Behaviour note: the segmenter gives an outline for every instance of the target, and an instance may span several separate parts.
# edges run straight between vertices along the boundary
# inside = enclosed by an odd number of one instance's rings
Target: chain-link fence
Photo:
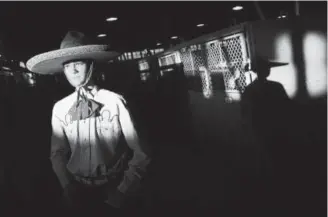
[[[185,47],[169,55],[160,58],[159,60],[160,66],[165,66],[176,63],[183,63],[184,72],[187,77],[192,76],[201,76],[201,72],[200,68],[205,68],[210,76],[221,74],[224,80],[225,91],[243,92],[246,86],[247,86],[244,67],[249,59],[246,50],[246,43],[242,33],[238,33],[233,35],[206,42],[196,44]],[[206,86],[203,79],[201,79],[203,86]]]

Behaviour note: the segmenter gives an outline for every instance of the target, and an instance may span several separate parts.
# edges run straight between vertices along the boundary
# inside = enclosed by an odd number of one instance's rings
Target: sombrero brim
[[[97,61],[102,61],[100,62],[108,61],[119,55],[119,53],[115,51],[108,50],[110,46],[104,45],[87,45],[75,47],[56,50],[40,54],[35,56],[28,60],[26,65],[28,69],[32,72],[46,75],[59,73],[63,71],[63,64],[68,61],[82,59],[91,59]]]
[[[282,62],[275,59],[269,58],[265,56],[257,56],[255,62],[256,60],[256,65],[268,66],[270,68],[284,66],[290,64],[287,62]]]
[[[269,68],[270,67],[276,67],[288,65],[290,63],[282,62],[268,61]]]

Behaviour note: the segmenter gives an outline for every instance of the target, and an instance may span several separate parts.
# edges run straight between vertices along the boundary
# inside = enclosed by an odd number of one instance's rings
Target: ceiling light
[[[109,17],[111,18],[107,18],[106,21],[111,22],[115,21],[119,18],[115,17]]]
[[[171,39],[177,39],[179,37],[175,36],[172,36]]]
[[[159,46],[162,44],[160,43],[155,44],[158,46]]]
[[[282,15],[281,18],[286,18],[286,15]]]
[[[198,24],[197,27],[202,27],[206,24]]]
[[[232,8],[234,11],[238,11],[243,9],[243,7],[241,6],[236,6]]]
[[[98,37],[105,37],[107,35],[105,34],[99,34]]]

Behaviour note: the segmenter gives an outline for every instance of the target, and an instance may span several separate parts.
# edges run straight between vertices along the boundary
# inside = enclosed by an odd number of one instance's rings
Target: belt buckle
[[[108,181],[108,177],[104,177],[106,178],[100,180],[100,179],[93,178],[89,177],[76,177],[77,181],[82,182],[82,183],[87,185],[94,186],[104,184]]]
[[[83,180],[85,184],[89,185],[92,184],[92,180],[86,178],[82,178],[82,180]]]
[[[92,184],[92,181],[90,179],[83,177],[81,177],[77,176],[76,179],[77,181],[82,183],[83,184],[88,185]]]

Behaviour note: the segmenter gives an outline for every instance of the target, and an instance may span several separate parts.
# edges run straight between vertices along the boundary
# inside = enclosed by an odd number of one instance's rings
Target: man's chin
[[[79,82],[73,83],[72,81],[71,85],[75,88],[82,86],[83,82]]]

